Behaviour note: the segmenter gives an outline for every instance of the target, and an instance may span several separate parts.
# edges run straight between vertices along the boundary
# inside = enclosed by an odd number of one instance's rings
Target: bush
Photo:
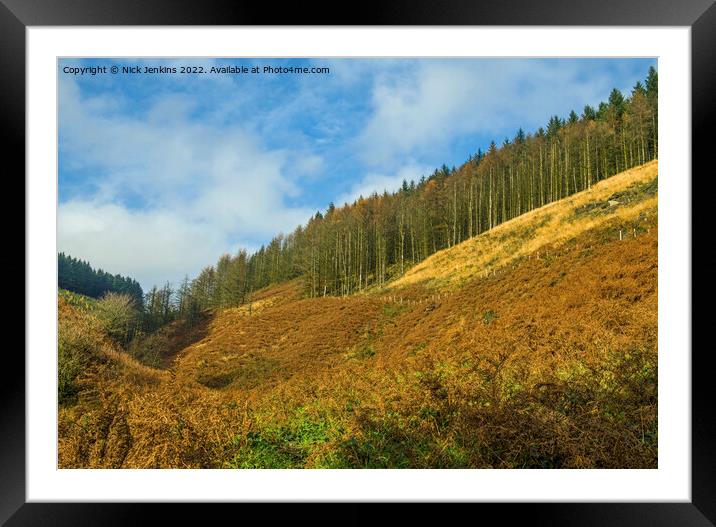
[[[98,335],[97,328],[93,326],[92,319],[68,318],[61,318],[58,327],[58,396],[60,405],[67,405],[75,402],[79,391],[78,378],[82,371],[87,367],[94,352],[101,344],[101,339]]]
[[[151,333],[147,335],[141,334],[137,334],[135,338],[130,342],[127,348],[127,352],[135,359],[143,364],[156,368],[161,366],[162,360],[162,353],[166,350],[169,345],[169,338],[165,333]]]
[[[123,345],[128,343],[131,339],[137,326],[140,314],[135,301],[130,295],[107,292],[96,305],[95,312],[103,327],[109,336],[114,340]]]
[[[72,346],[62,342],[60,337],[58,352],[58,390],[59,404],[64,405],[69,404],[75,401],[79,390],[76,379],[83,368],[83,363],[80,356]]]

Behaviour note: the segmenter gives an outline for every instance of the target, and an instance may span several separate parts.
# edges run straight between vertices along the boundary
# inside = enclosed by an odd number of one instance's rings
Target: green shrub
[[[89,321],[73,320],[60,320],[58,327],[58,396],[60,405],[68,405],[75,402],[79,391],[78,378],[88,364],[94,352],[101,343]]]
[[[95,313],[108,335],[114,340],[123,345],[129,342],[132,337],[139,320],[139,311],[134,300],[130,295],[108,292],[103,297],[95,306]]]

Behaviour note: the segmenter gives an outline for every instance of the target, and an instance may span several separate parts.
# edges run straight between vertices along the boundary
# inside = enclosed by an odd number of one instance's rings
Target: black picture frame
[[[692,240],[700,240],[696,233],[706,225],[708,206],[695,201],[708,199],[704,179],[714,179],[707,168],[716,88],[714,69],[716,62],[716,7],[713,0],[600,0],[548,0],[544,1],[514,0],[494,2],[403,0],[387,5],[362,1],[349,15],[339,15],[340,11],[289,3],[280,8],[266,3],[237,3],[225,1],[133,0],[0,0],[0,121],[7,152],[3,159],[7,172],[6,183],[15,182],[21,195],[26,196],[19,174],[25,174],[25,31],[27,26],[136,25],[268,25],[289,24],[410,25],[687,26],[691,28],[692,92],[692,173],[704,173],[697,193],[692,192],[692,223],[695,229]],[[479,515],[489,510],[513,519],[515,514],[527,516],[533,525],[716,525],[716,416],[709,404],[712,370],[706,366],[713,346],[697,346],[694,338],[691,351],[692,367],[692,502],[686,503],[481,504]],[[6,347],[0,389],[0,522],[9,525],[126,525],[152,521],[140,504],[53,504],[25,503],[25,374],[25,360],[18,347]],[[374,520],[371,504],[353,504],[341,516],[341,523]],[[710,243],[692,244],[692,261],[716,262]],[[703,331],[710,309],[692,309],[692,335],[696,337]],[[17,225],[18,211],[2,206],[6,227]],[[168,513],[162,505],[163,521],[171,521],[165,514],[177,514],[188,520],[186,505],[177,505]],[[312,521],[330,520],[331,514],[322,510],[305,514]],[[697,292],[706,298],[711,288],[707,278]],[[18,257],[6,250],[4,262],[19,265]],[[5,202],[21,202],[7,187]],[[20,280],[14,280],[13,298],[20,298]],[[426,520],[426,512],[419,505],[411,510]],[[23,271],[25,282],[33,278]],[[712,238],[706,230],[703,241]]]

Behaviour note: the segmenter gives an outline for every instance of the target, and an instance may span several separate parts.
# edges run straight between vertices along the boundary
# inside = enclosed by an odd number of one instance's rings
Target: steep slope
[[[419,283],[441,286],[454,287],[475,276],[484,276],[521,258],[540,253],[540,249],[551,244],[558,245],[588,230],[598,228],[608,223],[614,224],[616,237],[622,230],[622,236],[634,236],[629,226],[635,219],[656,213],[657,201],[656,181],[659,162],[653,161],[646,164],[624,172],[595,184],[592,188],[535,210],[504,223],[481,235],[468,240],[452,248],[438,252],[417,265],[389,285],[392,289]]]
[[[531,213],[430,258],[382,291],[348,297],[302,298],[295,282],[261,290],[250,306],[216,312],[195,342],[182,349],[152,383],[109,375],[108,370],[89,371],[84,386],[101,394],[60,411],[60,466],[169,467],[479,467],[514,468],[656,467],[657,459],[657,232],[656,162],[607,180],[583,193]]]
[[[61,290],[58,300],[58,372],[59,390],[58,435],[59,467],[87,467],[106,468],[122,466],[131,446],[131,437],[128,432],[126,404],[136,393],[155,389],[169,378],[169,373],[145,366],[130,357],[111,341],[97,319],[89,313],[92,299]]]

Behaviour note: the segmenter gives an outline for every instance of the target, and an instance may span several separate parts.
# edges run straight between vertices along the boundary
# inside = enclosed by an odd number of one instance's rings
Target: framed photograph
[[[711,2],[590,4],[517,3],[496,7],[460,2],[376,8],[374,16],[319,24],[306,13],[246,11],[211,2],[178,10],[176,3],[148,2],[138,10],[116,2],[1,2],[0,11],[3,117],[9,153],[25,176],[25,356],[14,356],[3,387],[0,519],[10,525],[99,523],[124,524],[138,503],[353,502],[351,520],[360,520],[374,502],[522,503],[520,511],[550,525],[711,525],[716,522],[714,420],[706,402],[707,348],[693,345],[692,293],[692,211],[692,174],[705,157],[713,106],[716,10]]]

